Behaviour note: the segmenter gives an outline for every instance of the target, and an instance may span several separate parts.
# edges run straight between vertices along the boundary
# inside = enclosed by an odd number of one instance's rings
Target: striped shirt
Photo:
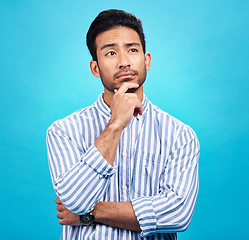
[[[140,233],[97,224],[91,227],[75,226],[63,226],[61,239],[140,239],[177,239],[177,232],[185,230],[189,225],[193,212],[198,192],[198,172],[199,142],[193,130],[189,127],[152,104],[144,94],[143,103],[143,116],[132,117],[130,124],[122,131],[113,166],[106,161],[95,146],[94,143],[105,127],[110,119],[111,115],[110,109],[104,102],[101,94],[93,105],[77,111],[63,119],[56,121],[47,129],[47,144],[49,165],[54,189],[61,201],[70,211],[80,214],[85,214],[91,211],[98,201],[118,202],[131,201],[136,216],[142,230]]]

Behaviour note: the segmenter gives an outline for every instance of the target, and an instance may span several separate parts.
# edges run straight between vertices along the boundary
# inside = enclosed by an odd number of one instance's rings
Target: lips
[[[116,81],[116,80],[121,81],[127,81],[133,79],[135,75],[138,75],[138,71],[130,68],[124,68],[126,69],[121,69],[113,75],[113,80]]]
[[[120,73],[117,77],[119,79],[133,78],[132,77],[136,74],[133,72],[124,72]]]

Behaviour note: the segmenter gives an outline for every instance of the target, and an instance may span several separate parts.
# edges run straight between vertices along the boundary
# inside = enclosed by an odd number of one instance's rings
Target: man
[[[196,136],[192,129],[152,104],[143,93],[143,84],[146,78],[146,71],[150,69],[151,55],[145,52],[145,41],[141,21],[133,15],[119,10],[108,10],[100,13],[91,25],[87,34],[87,44],[93,58],[90,62],[90,68],[93,75],[101,78],[104,88],[104,93],[100,95],[94,104],[86,108],[79,110],[63,119],[55,122],[49,127],[47,134],[48,158],[53,185],[58,198],[56,199],[59,222],[63,226],[62,239],[141,239],[177,239],[177,231],[183,231],[188,227],[193,213],[198,191],[198,170],[199,144]]]

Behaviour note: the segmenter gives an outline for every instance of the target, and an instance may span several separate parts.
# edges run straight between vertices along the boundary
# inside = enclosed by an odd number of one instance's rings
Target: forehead
[[[141,45],[142,46],[140,38],[137,32],[131,28],[122,26],[119,26],[106,31],[101,33],[97,35],[96,40],[96,47],[97,51],[101,49],[101,47],[102,47],[107,44],[113,44],[120,45],[125,44],[131,42],[135,42]]]

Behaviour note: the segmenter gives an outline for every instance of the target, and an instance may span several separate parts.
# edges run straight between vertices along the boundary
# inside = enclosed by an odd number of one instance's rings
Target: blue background
[[[162,109],[191,126],[196,132],[200,140],[201,150],[199,170],[200,176],[200,189],[196,207],[192,221],[187,231],[179,234],[179,240],[202,239],[249,239],[247,232],[249,211],[248,207],[249,131],[249,78],[249,1],[216,1],[212,0],[206,1],[183,0],[173,1],[143,1],[129,0],[120,2],[116,1],[56,1],[8,1],[0,0],[0,98],[1,130],[0,173],[1,239],[59,239],[62,227],[57,223],[55,197],[50,178],[46,153],[45,138],[46,130],[52,122],[94,102],[102,89],[101,81],[92,77],[89,67],[90,56],[85,43],[85,35],[91,22],[100,11],[111,8],[119,8],[135,14],[142,19],[147,42],[147,49],[152,55],[152,65],[145,83],[145,93],[151,101]]]

